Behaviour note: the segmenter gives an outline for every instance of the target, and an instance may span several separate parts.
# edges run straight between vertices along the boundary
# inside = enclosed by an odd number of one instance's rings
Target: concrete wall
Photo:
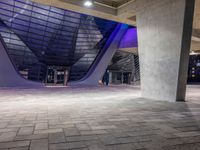
[[[189,57],[189,53],[191,40],[192,26],[194,6],[194,0],[137,0],[137,23],[138,31],[139,51],[141,71],[141,80],[142,96],[146,98],[154,99],[158,100],[177,101],[182,101],[185,99],[185,95],[187,76],[188,65]]]
[[[40,83],[36,83],[36,82],[29,81],[21,77],[16,71],[9,57],[3,44],[1,38],[0,41],[0,87],[22,87],[31,88],[40,87],[44,86]]]

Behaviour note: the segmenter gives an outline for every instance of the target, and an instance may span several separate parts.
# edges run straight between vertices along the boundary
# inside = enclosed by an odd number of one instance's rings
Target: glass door
[[[58,86],[62,85],[66,86],[68,81],[69,75],[69,68],[61,66],[48,66],[47,68],[46,83],[47,85],[51,85]]]

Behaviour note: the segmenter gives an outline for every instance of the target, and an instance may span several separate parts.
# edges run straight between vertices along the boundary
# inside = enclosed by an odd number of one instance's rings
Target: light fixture
[[[196,55],[196,53],[192,50],[190,53],[190,55]]]
[[[91,7],[93,5],[93,1],[91,0],[88,0],[84,1],[84,6],[89,7]]]

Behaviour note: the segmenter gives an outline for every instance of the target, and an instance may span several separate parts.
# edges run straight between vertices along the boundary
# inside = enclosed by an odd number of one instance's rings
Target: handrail
[[[100,52],[97,56],[96,58],[89,69],[87,73],[84,77],[77,81],[72,82],[75,83],[83,81],[87,79],[94,71],[96,67],[100,61],[101,59],[105,54],[107,50],[107,48],[108,48],[115,37],[115,36],[118,32],[121,27],[122,24],[119,23],[115,28],[114,30],[111,34],[109,38],[104,46]]]

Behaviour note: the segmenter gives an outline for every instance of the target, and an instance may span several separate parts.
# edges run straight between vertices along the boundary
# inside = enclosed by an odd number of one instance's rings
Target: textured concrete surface
[[[142,93],[143,97],[155,99],[159,100],[174,101],[178,100],[180,101],[185,99],[185,93],[187,76],[187,72],[189,56],[192,28],[192,22],[194,6],[194,0],[137,0],[137,6],[138,12],[137,17],[138,39],[140,61],[141,71],[141,83]]]
[[[66,88],[25,89],[0,89],[0,150],[68,150],[72,149],[83,150],[200,150],[200,86],[189,86],[187,96],[188,102],[184,103],[180,102],[172,102],[156,101],[140,98],[140,91],[138,87],[120,86],[114,86],[116,87]]]

